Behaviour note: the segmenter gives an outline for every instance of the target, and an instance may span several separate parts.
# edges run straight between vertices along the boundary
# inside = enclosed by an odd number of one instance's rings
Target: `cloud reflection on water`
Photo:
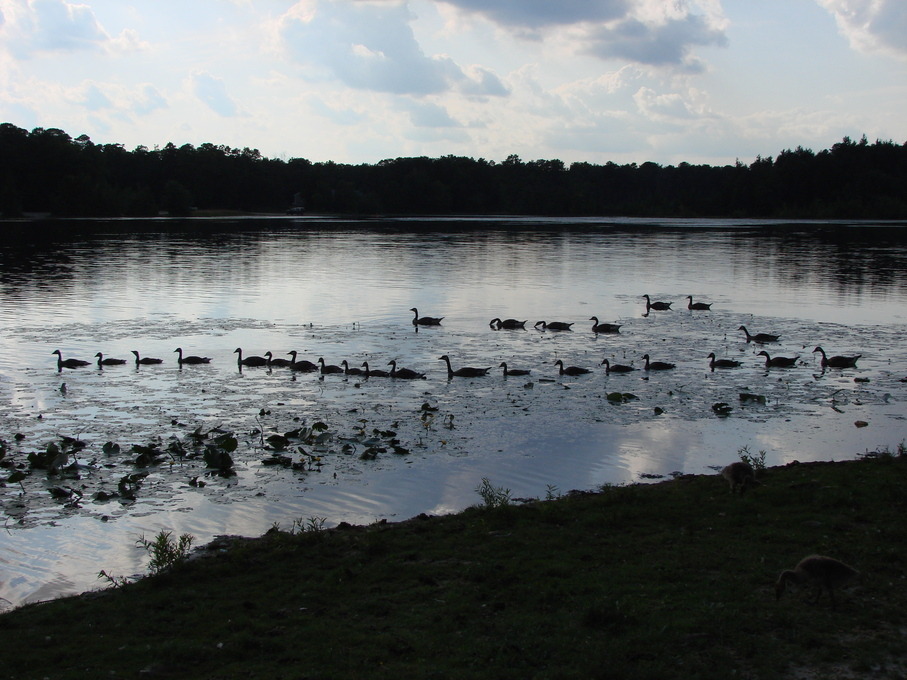
[[[904,388],[897,371],[907,363],[901,341],[907,299],[904,230],[848,227],[833,233],[815,226],[780,230],[711,224],[709,229],[563,223],[552,219],[528,231],[438,231],[360,228],[207,232],[200,234],[121,234],[114,242],[87,235],[65,236],[68,248],[33,243],[26,264],[11,244],[0,245],[0,388],[4,402],[2,439],[23,431],[29,451],[63,434],[80,434],[96,448],[109,439],[128,444],[216,423],[245,434],[257,427],[260,408],[273,413],[260,421],[270,430],[290,429],[294,416],[323,420],[344,436],[362,419],[371,427],[395,427],[412,453],[404,458],[330,457],[326,471],[301,477],[260,467],[258,453],[239,455],[241,475],[227,485],[214,480],[205,490],[191,489],[182,470],[152,473],[149,495],[133,508],[86,503],[81,516],[69,517],[54,505],[24,511],[39,526],[0,537],[0,543],[23,555],[0,594],[13,602],[40,593],[90,587],[99,568],[126,574],[141,570],[142,561],[132,548],[137,535],[166,527],[207,539],[218,533],[260,534],[277,521],[287,529],[295,519],[317,516],[360,523],[457,509],[481,501],[474,490],[483,476],[521,497],[544,497],[549,484],[562,491],[638,481],[641,475],[709,471],[734,459],[740,446],[767,451],[769,464],[844,457],[902,441]],[[364,382],[237,368],[232,350],[240,345],[249,353],[300,351],[305,358],[383,367],[391,357],[429,375],[425,382]],[[56,372],[50,352],[58,346],[68,355],[128,356],[131,349],[164,359],[165,366]],[[737,327],[782,333],[778,352],[802,355],[801,365],[788,372],[765,371]],[[496,368],[482,381],[446,381],[438,355],[449,353],[456,364],[532,368],[531,380],[502,379]],[[598,365],[603,357],[640,366],[642,353],[679,364],[669,375],[604,376]],[[495,316],[575,321],[574,332],[490,331],[487,322]],[[818,342],[835,351],[864,353],[857,371],[819,373],[810,349]],[[419,415],[423,401],[454,417],[454,429],[423,430]],[[211,366],[176,368],[173,350],[177,345],[215,358]],[[424,314],[446,316],[443,327],[413,332],[408,309],[414,305]],[[675,299],[675,311],[642,317],[644,293]],[[556,379],[555,357],[594,369],[586,379]],[[626,323],[617,337],[594,336],[589,329],[589,316]],[[704,356],[710,351],[742,361],[740,370],[710,373]],[[683,307],[685,295],[715,303],[711,313],[691,313]],[[614,406],[604,397],[611,389],[635,393],[639,400]],[[737,403],[744,390],[766,395],[765,408]],[[735,408],[730,419],[717,419],[709,407],[723,400]],[[858,417],[872,424],[863,430],[852,425]],[[865,386],[852,382],[856,375],[871,378]]]

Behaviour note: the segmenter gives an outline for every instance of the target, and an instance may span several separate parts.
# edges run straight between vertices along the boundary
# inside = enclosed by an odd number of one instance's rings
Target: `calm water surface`
[[[144,571],[145,554],[133,547],[136,538],[166,529],[207,540],[218,534],[259,535],[276,522],[288,529],[297,518],[325,517],[328,525],[455,511],[480,501],[474,490],[484,476],[522,498],[683,473],[708,473],[736,458],[739,447],[766,451],[767,463],[847,458],[904,441],[907,364],[907,228],[901,224],[519,219],[330,221],[325,220],[192,221],[190,231],[164,221],[73,223],[49,231],[6,225],[8,237],[0,248],[0,432],[9,465],[23,465],[28,455],[67,435],[87,442],[66,475],[37,470],[22,483],[0,488],[6,530],[0,536],[0,602],[16,604],[94,588],[99,569],[126,575]],[[161,443],[217,426],[239,437],[235,478],[208,477],[198,460],[153,466],[135,502],[93,500],[98,491],[116,491],[118,480],[133,471],[131,445]],[[235,348],[251,354],[299,352],[305,359],[384,368],[390,359],[427,374],[425,381],[392,381],[237,367]],[[331,438],[319,451],[321,470],[301,471],[263,465],[262,436],[320,421],[328,426]],[[91,361],[95,354],[131,359],[130,349],[166,361],[161,366],[56,369],[54,351]],[[739,325],[783,336],[768,352],[801,358],[791,370],[765,370],[758,346],[745,344]],[[643,354],[678,365],[673,371],[606,376],[599,366],[603,358],[641,368]],[[363,461],[363,438],[372,431],[394,431],[406,455],[383,453]],[[812,349],[818,343],[832,354],[862,354],[858,369],[821,371]],[[493,366],[488,378],[447,380],[441,354],[449,354],[455,366]],[[413,329],[409,307],[445,319],[441,328]],[[178,368],[173,349],[213,357],[210,365]],[[710,352],[743,362],[739,369],[710,372],[705,357]],[[492,331],[491,317],[528,319],[526,331]],[[541,332],[530,327],[539,319],[575,322],[570,333]],[[593,335],[589,317],[623,324],[619,335]],[[673,311],[645,313],[643,294],[673,302]],[[557,359],[594,371],[575,378],[557,376]],[[502,378],[499,362],[533,371],[529,377]],[[82,501],[54,500],[50,488],[75,489]],[[686,310],[686,296],[714,304],[709,313]],[[766,397],[765,405],[739,402],[742,391]],[[728,418],[716,417],[711,405],[723,401],[733,409]],[[612,391],[638,398],[616,405],[606,398]],[[107,441],[120,444],[122,455],[104,454]]]

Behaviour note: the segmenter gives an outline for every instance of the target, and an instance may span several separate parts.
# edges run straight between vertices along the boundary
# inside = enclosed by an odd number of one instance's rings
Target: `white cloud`
[[[3,45],[20,60],[39,53],[95,51],[125,51],[139,49],[146,46],[134,30],[124,30],[118,37],[111,37],[98,20],[89,5],[56,0],[0,0],[0,35]]]
[[[679,67],[688,72],[702,72],[702,63],[690,55],[691,47],[711,45],[726,46],[727,40],[722,30],[713,27],[703,15],[688,14],[679,18],[670,18],[660,23],[646,23],[635,18],[626,19],[613,26],[602,26],[590,32],[587,51],[599,58],[625,60],[655,66],[670,66]]]
[[[690,73],[703,72],[704,64],[690,52],[695,46],[728,45],[725,31],[727,23],[718,0],[691,0],[668,3],[663,0],[620,0],[552,2],[545,0],[441,0],[465,11],[480,15],[518,36],[535,40],[559,40],[573,45],[573,50],[605,60],[629,61],[659,67],[668,67]]]
[[[146,83],[141,88],[140,92],[132,98],[130,106],[135,113],[142,116],[147,115],[156,110],[165,108],[168,106],[166,98],[152,85]]]
[[[191,77],[191,89],[194,95],[218,115],[225,117],[234,117],[241,114],[238,104],[228,94],[224,81],[207,73],[194,73]]]
[[[322,97],[311,97],[308,102],[309,109],[318,115],[323,117],[338,125],[345,126],[352,126],[366,122],[368,116],[348,106],[342,106],[326,102]]]
[[[863,52],[885,52],[907,59],[907,3],[903,0],[817,0],[819,4],[833,14],[840,30],[848,39],[852,47]]]
[[[631,0],[441,0],[463,10],[479,14],[502,26],[535,29],[587,22],[605,22],[625,16],[631,5]]]
[[[641,87],[633,97],[639,109],[647,118],[667,123],[676,121],[680,119],[692,119],[693,115],[684,98],[678,93],[659,94],[647,87]]]
[[[461,127],[450,115],[445,108],[434,103],[410,101],[403,103],[403,108],[408,111],[412,123],[417,127],[439,128],[456,127]]]
[[[111,39],[109,45],[112,51],[127,52],[148,49],[150,45],[148,42],[141,39],[137,31],[133,29],[124,29],[119,35]]]
[[[3,5],[5,42],[11,51],[20,58],[39,51],[62,51],[97,50],[109,37],[88,6],[72,4],[61,0],[33,0],[29,2],[9,0]]]
[[[87,109],[91,111],[97,111],[101,109],[107,109],[113,107],[110,99],[100,90],[96,84],[90,83],[85,89],[82,102]]]
[[[406,4],[394,2],[347,2],[340,0],[312,0],[298,3],[280,18],[279,35],[286,49],[293,59],[305,65],[315,65],[352,88],[388,93],[425,95],[449,90],[452,84],[466,78],[461,69],[450,59],[444,56],[427,56],[415,39],[410,23],[414,19]]]

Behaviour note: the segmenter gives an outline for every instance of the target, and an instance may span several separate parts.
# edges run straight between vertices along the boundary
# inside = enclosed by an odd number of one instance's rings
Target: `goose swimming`
[[[276,366],[279,367],[290,367],[292,364],[292,360],[288,359],[280,358],[273,358],[272,352],[269,351],[264,354],[268,367]]]
[[[642,295],[646,300],[646,306],[647,312],[651,309],[658,311],[666,311],[671,309],[672,302],[657,301],[653,302],[650,300],[650,296],[647,294]]]
[[[646,354],[642,357],[645,361],[644,370],[669,370],[675,368],[676,364],[667,362],[663,362],[659,361],[651,362],[648,354]]]
[[[526,376],[531,374],[531,370],[525,369],[508,369],[506,362],[502,362],[498,367],[503,368],[503,377],[514,376]]]
[[[688,302],[687,308],[690,310],[698,310],[707,311],[711,309],[712,303],[693,302],[692,296],[687,296]]]
[[[552,322],[539,321],[534,324],[535,328],[541,326],[541,330],[566,331],[570,331],[573,323],[560,322],[556,321]]]
[[[610,374],[611,372],[620,373],[626,373],[637,370],[637,369],[632,366],[627,365],[617,364],[612,365],[606,357],[600,364],[606,366],[606,374]]]
[[[440,325],[444,317],[427,317],[429,316],[419,317],[418,310],[414,307],[409,310],[414,312],[414,317],[412,321],[413,325],[420,326],[418,325],[429,326]]]
[[[391,366],[390,375],[391,378],[408,379],[425,379],[425,374],[417,372],[408,368],[397,368],[396,360],[392,360],[387,364]]]
[[[122,359],[112,358],[104,358],[102,353],[99,352],[94,356],[98,359],[97,364],[100,367],[104,366],[119,365],[125,364],[126,360]]]
[[[260,356],[250,356],[243,359],[242,348],[236,348],[233,352],[238,354],[237,363],[241,366],[256,367],[261,366],[265,366],[268,364],[268,360],[264,357]]]
[[[709,354],[707,358],[710,359],[709,366],[713,371],[716,368],[735,368],[740,366],[742,362],[728,359],[717,359],[714,352]]]
[[[827,357],[825,350],[820,346],[818,346],[812,351],[821,353],[821,366],[824,368],[828,367],[835,368],[851,368],[856,366],[856,362],[863,355],[845,356],[838,355],[830,357]]]
[[[335,365],[326,365],[324,359],[320,357],[316,363],[320,364],[320,371],[323,375],[326,374],[332,374],[343,373],[343,368],[339,366]]]
[[[511,318],[502,320],[499,318],[495,318],[490,321],[489,325],[493,328],[499,329],[525,329],[526,320],[521,321]]]
[[[341,362],[341,366],[345,375],[363,375],[364,373],[363,369],[355,367],[349,367],[348,361],[344,359]]]
[[[752,335],[749,333],[745,326],[741,325],[738,329],[744,331],[747,343],[754,342],[759,344],[778,342],[780,335],[776,335],[764,333],[759,333]]]
[[[390,372],[379,369],[370,370],[368,362],[363,362],[362,366],[364,369],[364,373],[363,373],[366,378],[375,377],[390,377]]]
[[[136,365],[148,365],[159,364],[163,363],[163,359],[144,357],[140,357],[139,352],[134,350],[130,351],[135,355],[135,361]]]
[[[576,376],[591,373],[590,369],[574,366],[569,366],[565,367],[562,360],[560,358],[554,362],[559,368],[559,375],[564,376],[562,375]]]
[[[88,366],[89,362],[73,358],[63,359],[61,351],[58,349],[51,353],[58,356],[57,364],[58,370],[62,370],[62,368],[75,368]]]
[[[763,350],[756,355],[759,356],[765,356],[765,364],[766,368],[789,368],[794,366],[799,356],[791,357],[787,357],[781,356],[771,357],[767,351]]]
[[[291,370],[303,372],[312,372],[319,369],[318,365],[305,359],[297,360],[297,356],[298,352],[294,350],[287,353],[291,357],[291,362],[290,366]]]
[[[185,364],[206,364],[211,362],[211,358],[198,356],[195,355],[183,356],[183,349],[178,347],[174,352],[178,353],[178,362],[180,365]]]
[[[620,324],[604,323],[599,323],[598,317],[594,316],[588,320],[593,321],[592,330],[595,333],[618,333],[621,326]]]
[[[491,367],[486,368],[464,367],[458,369],[454,371],[451,366],[450,360],[448,355],[443,355],[438,359],[445,361],[448,373],[448,378],[457,377],[481,377],[486,376]]]

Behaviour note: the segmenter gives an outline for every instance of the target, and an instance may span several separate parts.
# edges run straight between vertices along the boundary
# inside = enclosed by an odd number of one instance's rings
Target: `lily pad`
[[[745,403],[752,402],[764,405],[766,404],[766,396],[750,393],[743,392],[739,394],[739,399],[741,403]]]
[[[714,413],[720,417],[728,417],[731,413],[733,409],[730,405],[725,402],[716,402],[711,407]]]

